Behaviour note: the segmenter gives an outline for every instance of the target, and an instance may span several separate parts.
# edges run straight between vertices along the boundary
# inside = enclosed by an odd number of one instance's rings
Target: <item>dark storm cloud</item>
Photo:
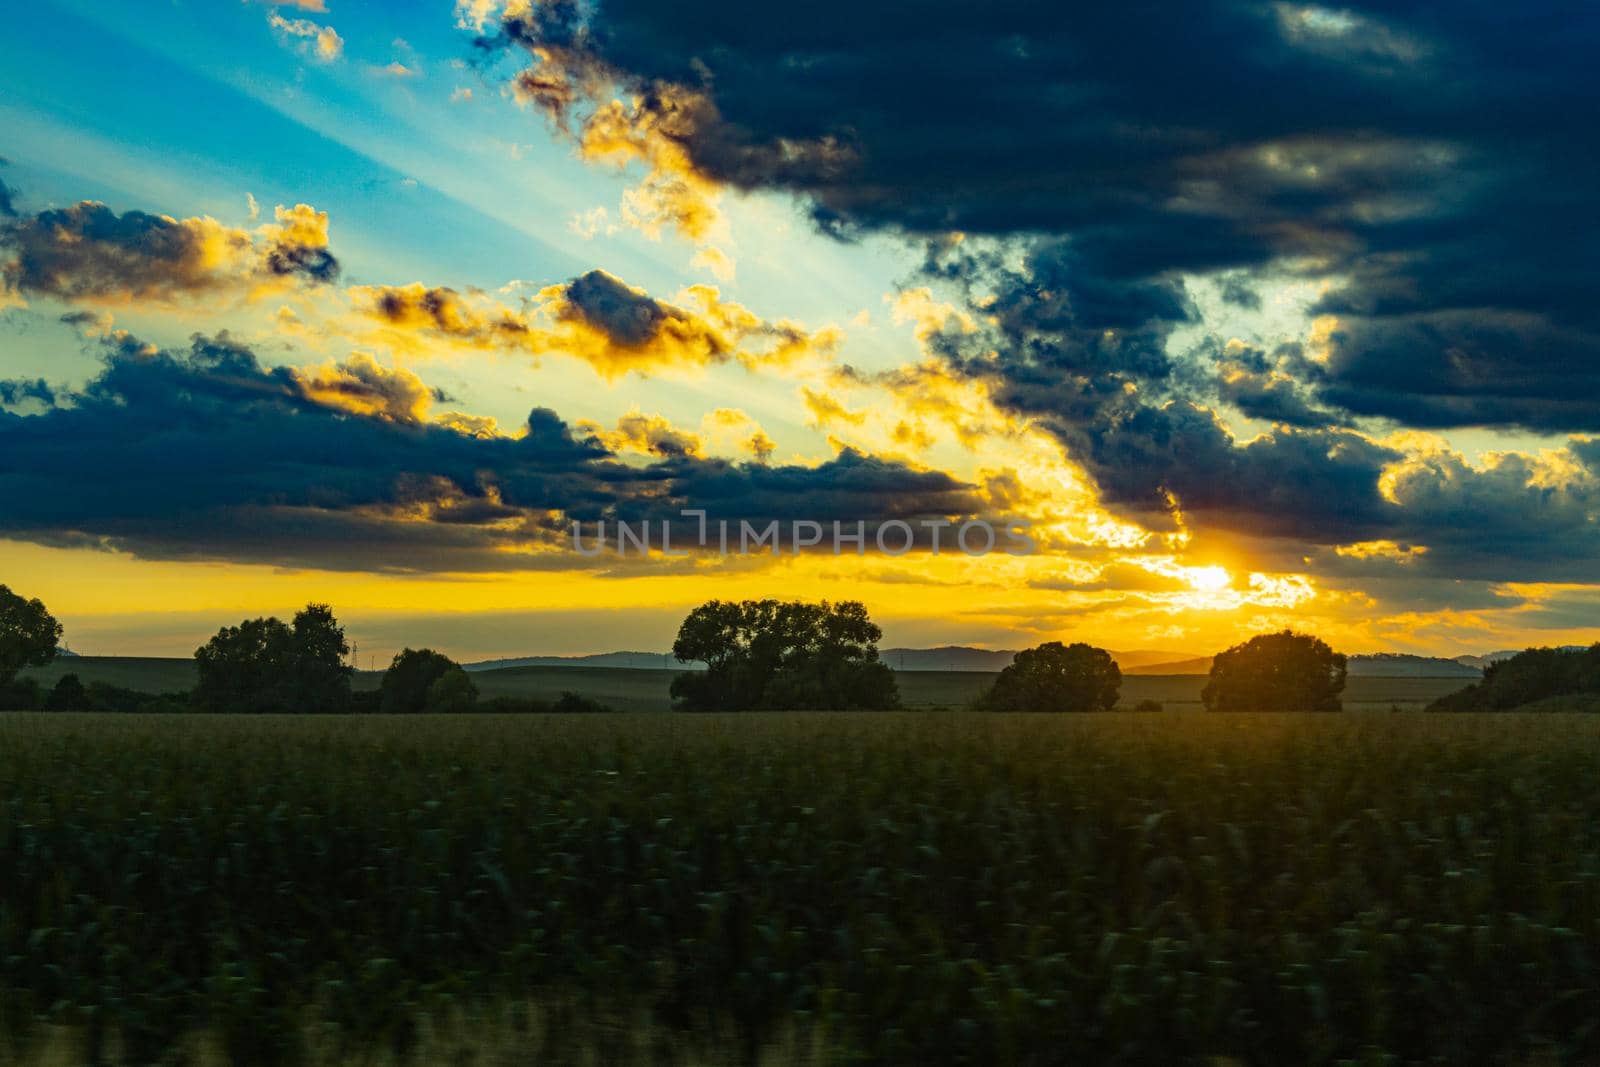
[[[0,380],[0,406],[13,406],[28,400],[35,400],[46,406],[54,405],[56,395],[47,382],[42,379],[18,379]]]
[[[685,312],[656,300],[603,271],[593,270],[571,281],[565,288],[565,294],[573,313],[587,324],[604,333],[616,344],[623,347],[640,348],[658,339],[670,323],[688,323],[691,319]]]
[[[1404,425],[1437,428],[1477,424],[1521,427],[1544,432],[1600,430],[1600,333],[1527,315],[1484,311],[1443,311],[1431,314],[1399,315],[1383,319],[1351,319],[1332,339],[1332,354],[1320,399],[1351,411],[1393,419]]]
[[[210,218],[175,219],[134,210],[119,214],[102,203],[84,201],[66,208],[46,210],[0,226],[0,275],[8,288],[25,296],[44,296],[64,300],[157,300],[245,287],[264,276],[327,282],[338,276],[338,262],[326,247],[316,214],[303,205],[287,212],[279,208],[279,221],[260,241],[247,231],[229,228]]]
[[[1212,358],[1217,368],[1216,392],[1219,399],[1250,418],[1300,428],[1331,428],[1340,421],[1335,413],[1315,407],[1309,398],[1309,385],[1322,381],[1325,375],[1320,366],[1305,358],[1301,346],[1294,344],[1281,345],[1272,353],[1237,342],[1231,342]]]
[[[970,515],[982,505],[973,489],[950,477],[847,451],[815,468],[767,466],[679,456],[644,466],[626,465],[593,438],[577,436],[555,412],[536,407],[519,436],[474,436],[422,418],[416,405],[419,382],[396,391],[404,372],[386,372],[358,358],[332,368],[263,367],[251,350],[227,337],[196,337],[187,352],[165,352],[120,333],[105,341],[104,369],[81,390],[59,392],[43,415],[0,414],[0,535],[52,544],[114,547],[152,558],[225,559],[366,570],[497,570],[582,564],[573,555],[530,555],[515,550],[570,543],[570,520],[676,518],[680,507],[705,507],[711,518],[848,520]]]
[[[1393,526],[1399,518],[1377,488],[1384,466],[1400,456],[1359,435],[1337,430],[1299,430],[1283,427],[1247,443],[1239,444],[1211,411],[1187,401],[1176,400],[1160,407],[1136,402],[1097,408],[1091,421],[1044,421],[1095,478],[1108,505],[1152,517],[1170,509],[1168,494],[1182,503],[1183,512],[1208,525],[1328,544],[1367,539]]]
[[[1258,415],[1308,423],[1319,406],[1428,426],[1494,425],[1558,431],[1600,429],[1600,304],[1593,300],[1598,268],[1586,237],[1598,224],[1592,176],[1600,159],[1600,80],[1593,76],[1600,15],[1581,5],[1364,3],[1331,7],[1285,3],[1066,5],[936,2],[915,9],[820,0],[798,21],[788,8],[712,0],[689,7],[660,0],[606,0],[602,4],[538,3],[501,23],[499,41],[539,52],[518,83],[525,95],[574,131],[619,85],[639,101],[641,127],[680,145],[701,174],[743,189],[784,189],[806,197],[819,223],[840,233],[885,230],[915,235],[965,234],[1058,245],[1051,282],[1021,311],[1039,318],[1040,337],[1013,320],[1004,334],[1029,349],[1041,375],[1075,373],[1060,364],[1125,357],[1125,373],[1161,377],[1161,346],[1181,304],[1177,276],[1224,271],[1223,299],[1247,308],[1258,301],[1249,279],[1271,270],[1334,280],[1322,307],[1343,320],[1315,399],[1241,394]],[[1072,308],[1079,342],[1069,353],[1054,351],[1053,305]],[[1096,325],[1121,337],[1090,343]]]

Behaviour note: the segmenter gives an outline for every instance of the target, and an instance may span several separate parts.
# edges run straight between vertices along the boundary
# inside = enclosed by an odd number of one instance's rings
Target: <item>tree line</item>
[[[195,652],[196,684],[189,693],[144,694],[66,675],[49,692],[16,680],[19,670],[51,662],[62,628],[38,599],[26,600],[0,585],[0,706],[57,710],[186,710],[241,713],[458,713],[470,711],[604,711],[603,706],[571,692],[554,702],[502,697],[483,700],[471,676],[457,662],[434,650],[405,648],[394,657],[376,690],[356,691],[345,633],[328,604],[308,604],[287,623],[269,616],[226,626]],[[675,709],[688,711],[819,710],[890,710],[902,706],[894,673],[878,654],[882,632],[859,601],[815,602],[767,600],[709,601],[687,614],[672,648],[679,662],[704,664],[705,669],[682,671],[670,684]],[[1346,678],[1346,658],[1315,637],[1287,630],[1253,638],[1216,656],[1201,696],[1207,710],[1261,711],[1272,710],[1338,711]],[[1049,642],[1019,652],[973,707],[995,711],[1082,712],[1108,710],[1118,705],[1123,675],[1110,652],[1086,643]],[[1545,660],[1494,667],[1483,683],[1501,693],[1516,680],[1518,693],[1549,690],[1526,680]],[[1600,650],[1567,673],[1586,680],[1600,678]],[[1132,710],[1161,710],[1146,700]]]
[[[195,652],[196,684],[188,691],[153,694],[97,681],[85,685],[75,673],[64,674],[48,691],[31,679],[18,679],[19,671],[53,662],[63,630],[39,599],[26,600],[0,584],[0,708],[23,710],[134,712],[293,713],[339,713],[584,712],[609,710],[589,698],[570,692],[553,701],[513,697],[482,699],[469,674],[457,662],[434,650],[405,648],[394,657],[375,690],[356,690],[351,683],[356,670],[345,662],[351,651],[343,628],[329,605],[310,603],[287,623],[271,616],[224,627]]]

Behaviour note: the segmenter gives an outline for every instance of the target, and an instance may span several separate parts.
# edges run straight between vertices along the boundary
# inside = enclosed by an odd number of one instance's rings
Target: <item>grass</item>
[[[44,686],[53,686],[62,676],[75,673],[84,685],[101,682],[123,688],[149,693],[184,691],[192,688],[197,680],[193,658],[122,657],[110,656],[60,656],[47,666],[23,670],[21,677],[34,679]]]
[[[0,722],[0,1061],[198,1064],[614,1062],[684,1063],[1178,1063],[1221,1057],[1252,1063],[1520,1062],[1595,1057],[1600,1006],[1600,720],[1585,716],[1173,715],[1033,716],[809,713],[737,716],[173,717],[11,714]]]

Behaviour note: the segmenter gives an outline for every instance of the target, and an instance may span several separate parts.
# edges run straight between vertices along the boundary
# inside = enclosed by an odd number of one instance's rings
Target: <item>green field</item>
[[[1600,1037],[1600,719],[1584,716],[1205,715],[841,714],[389,717],[0,715],[0,1063],[155,1064],[871,1063],[902,1064],[1593,1062]]]
[[[104,656],[61,656],[46,666],[22,671],[20,677],[34,679],[46,686],[50,686],[67,674],[76,674],[85,685],[100,682],[124,688],[151,693],[186,691],[194,686],[197,677],[193,658],[120,657]]]
[[[484,697],[506,696],[553,700],[570,690],[622,711],[661,711],[670,708],[669,686],[677,671],[599,667],[531,666],[472,672],[472,678]],[[194,686],[193,660],[125,657],[75,657],[60,659],[48,666],[23,673],[49,685],[66,673],[76,673],[85,684],[98,681],[146,692],[182,691]],[[1462,678],[1391,678],[1353,677],[1347,684],[1345,703],[1351,710],[1386,709],[1393,703],[1415,708],[1467,684]],[[895,674],[906,708],[962,708],[991,684],[995,675],[981,672],[907,671]],[[1122,682],[1121,703],[1127,707],[1149,698],[1173,707],[1198,706],[1204,675],[1127,675]],[[381,672],[359,672],[353,681],[356,689],[373,689],[380,683]]]

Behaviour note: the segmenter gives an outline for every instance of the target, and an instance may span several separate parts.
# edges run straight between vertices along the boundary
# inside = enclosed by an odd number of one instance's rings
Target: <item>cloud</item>
[[[739,304],[723,300],[716,288],[694,285],[680,294],[683,306],[661,301],[601,270],[593,270],[566,283],[545,288],[519,308],[484,294],[421,285],[357,287],[350,292],[359,312],[401,335],[429,337],[486,349],[520,350],[535,355],[558,353],[583,359],[605,377],[616,378],[631,372],[647,373],[671,367],[702,367],[736,360],[750,367],[785,367],[807,358],[831,359],[843,336],[832,327],[811,331],[789,320],[765,321]]]
[[[657,414],[644,414],[634,410],[619,419],[614,430],[608,430],[593,422],[581,421],[576,424],[577,428],[599,442],[612,453],[629,452],[658,457],[697,457],[704,454],[704,444],[695,433],[678,429],[667,419]]]
[[[332,26],[319,24],[308,19],[285,19],[275,10],[268,14],[268,24],[287,38],[300,38],[310,42],[316,57],[323,62],[332,62],[343,54],[344,40]],[[304,9],[316,11],[320,8],[307,7]]]
[[[328,215],[304,204],[276,208],[274,222],[251,231],[229,227],[209,217],[178,219],[132,210],[120,215],[99,202],[84,201],[67,208],[48,210],[0,225],[0,277],[8,290],[21,295],[91,303],[170,302],[183,298],[233,291],[245,295],[277,291],[290,284],[330,282],[338,275],[339,263],[328,248]]]
[[[47,407],[55,405],[55,392],[43,378],[38,379],[0,379],[0,407],[18,406],[30,400],[37,401]]]
[[[622,169],[636,163],[645,171],[640,181],[623,194],[620,213],[623,220],[654,241],[669,229],[698,247],[696,263],[727,279],[734,271],[730,230],[721,210],[722,182],[696,166],[681,138],[690,122],[686,113],[704,105],[703,97],[679,87],[658,83],[648,91],[605,99],[606,77],[587,57],[569,49],[544,46],[523,35],[519,40],[540,56],[537,66],[523,72],[512,82],[516,98],[543,112],[555,131],[572,139],[580,158]],[[464,24],[481,26],[491,14],[483,4],[459,5]],[[518,33],[519,22],[514,18],[504,24],[509,33]],[[532,17],[535,10],[517,4]]]
[[[514,435],[460,413],[431,414],[437,395],[407,371],[386,369],[364,355],[316,368],[265,367],[250,349],[226,335],[196,338],[186,351],[167,351],[119,331],[105,339],[102,371],[80,390],[56,390],[42,414],[0,414],[0,493],[11,502],[0,516],[0,535],[49,544],[112,548],[150,558],[241,560],[290,566],[379,571],[480,571],[601,566],[569,552],[571,520],[677,518],[681,507],[703,507],[712,519],[764,521],[961,517],[977,513],[984,503],[972,488],[954,477],[848,451],[817,466],[775,466],[704,457],[691,447],[692,437],[644,414],[623,419],[614,433],[579,435],[554,412],[536,407]],[[654,461],[641,465],[621,462],[612,447],[624,439],[647,448]]]
[[[1542,431],[1594,431],[1600,408],[1600,312],[1592,298],[1598,267],[1578,234],[1593,213],[1592,174],[1600,158],[1600,84],[1592,75],[1589,25],[1548,4],[1510,20],[1496,7],[1433,10],[1401,5],[1197,4],[1154,21],[1140,7],[987,7],[937,0],[910,23],[900,13],[831,0],[808,6],[803,30],[788,11],[710,0],[690,19],[666,0],[613,0],[601,6],[517,2],[462,6],[462,21],[494,34],[483,42],[527,55],[517,91],[600,156],[636,157],[693,193],[676,226],[719,189],[778,190],[801,196],[822,228],[843,235],[872,231],[941,238],[953,233],[1057,249],[1053,281],[1032,295],[1029,315],[1068,310],[1080,331],[1071,359],[1114,359],[1136,375],[1161,377],[1163,325],[1191,317],[1178,288],[1184,276],[1217,275],[1230,307],[1259,306],[1259,280],[1281,273],[1328,283],[1316,312],[1336,318],[1325,373],[1311,392],[1276,385],[1235,395],[1265,416],[1316,422],[1323,410],[1425,426],[1500,426]],[[1091,342],[1095,326],[1116,334],[1110,343]]]
[[[381,366],[369,355],[357,352],[346,361],[291,372],[305,399],[326,407],[403,424],[420,425],[428,421],[430,405],[439,396],[427,387],[417,375],[403,369],[390,370]]]
[[[737,452],[748,456],[757,463],[767,464],[776,451],[777,444],[754,419],[741,409],[716,408],[702,418],[701,437],[715,444],[722,444],[731,439]]]

